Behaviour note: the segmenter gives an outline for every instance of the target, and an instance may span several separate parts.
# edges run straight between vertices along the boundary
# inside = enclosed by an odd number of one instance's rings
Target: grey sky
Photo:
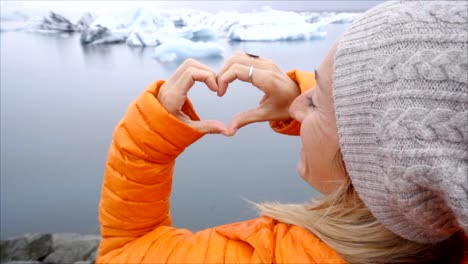
[[[73,15],[77,15],[87,11],[98,14],[103,13],[113,13],[127,10],[133,7],[143,6],[147,6],[164,9],[175,9],[188,8],[205,11],[214,12],[225,10],[236,10],[240,12],[247,12],[256,9],[260,9],[266,5],[278,10],[293,11],[364,11],[384,1],[382,0],[358,1],[353,0],[341,1],[244,1],[147,1],[79,1],[75,0],[53,1],[44,1],[34,0],[22,1],[0,0],[2,13],[6,10],[15,9],[20,9],[25,13],[33,14],[51,10],[64,14]]]
[[[275,9],[291,11],[363,11],[384,1],[382,0],[378,1],[357,1],[349,0],[347,1],[170,1],[160,1],[162,5],[170,8],[183,6],[213,12],[223,10],[228,10],[249,11],[255,8],[260,8],[264,6],[269,6]]]

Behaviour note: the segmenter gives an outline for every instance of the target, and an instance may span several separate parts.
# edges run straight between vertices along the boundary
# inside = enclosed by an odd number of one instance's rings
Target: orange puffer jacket
[[[163,81],[158,81],[148,87],[142,95],[130,106],[126,115],[116,128],[110,149],[105,174],[99,211],[102,239],[99,249],[97,263],[276,263],[344,263],[337,253],[304,228],[279,222],[267,217],[262,217],[248,221],[219,226],[194,233],[186,229],[172,228],[169,205],[173,172],[176,158],[191,144],[204,135],[181,122],[165,110],[157,101],[156,96]],[[291,71],[288,75],[298,82],[302,92],[315,86],[314,76],[310,73]],[[300,124],[293,121],[288,123],[275,122],[271,124],[275,131],[286,134],[298,134]],[[200,120],[188,100],[182,110],[194,120]]]

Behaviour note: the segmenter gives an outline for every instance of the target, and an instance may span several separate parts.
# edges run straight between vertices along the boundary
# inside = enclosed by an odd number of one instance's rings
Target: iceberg
[[[170,31],[166,31],[146,32],[142,30],[136,30],[130,33],[128,38],[126,42],[129,46],[135,47],[142,46],[140,47],[151,46],[156,46],[162,43],[166,40],[181,38],[192,39],[194,35],[193,29],[188,28],[184,28],[182,29],[178,29]]]
[[[273,10],[270,8],[264,8],[262,12],[241,14],[238,23],[232,26],[227,36],[230,40],[239,41],[269,41],[292,40],[306,40],[323,38],[327,35],[321,26],[321,23],[314,23],[316,24],[307,23],[305,17],[295,12],[290,12]]]
[[[283,25],[261,24],[262,25],[240,26],[235,26],[232,31],[228,35],[229,39],[235,41],[284,41],[303,40],[322,39],[327,36],[327,32],[322,30],[319,26],[313,24],[293,25]]]
[[[42,33],[67,33],[80,32],[89,27],[94,18],[90,13],[84,13],[80,19],[75,23],[74,23],[69,19],[62,15],[56,12],[50,11],[48,15],[43,17],[35,17],[20,19],[15,19],[11,20],[12,14],[2,17],[1,26],[2,31],[26,31]],[[25,16],[19,16],[19,18],[23,18]]]
[[[138,30],[131,32],[126,41],[127,45],[133,47],[158,46],[157,45],[161,44],[158,34],[150,33],[146,33],[139,30]]]
[[[335,15],[330,22],[331,23],[337,24],[339,23],[343,24],[344,23],[350,23],[354,21],[360,14],[361,13],[339,13]]]
[[[99,26],[107,28],[114,32],[124,32],[128,34],[136,30],[139,30],[149,32],[156,32],[162,30],[168,31],[175,29],[174,21],[170,13],[163,13],[155,11],[151,9],[138,8],[127,13],[127,14],[118,16],[108,15],[103,15],[98,17],[90,26],[93,27]]]
[[[116,12],[115,10],[96,16],[85,13],[77,20],[55,12],[41,13],[41,16],[34,17],[27,12],[27,5],[21,4],[5,4],[5,12],[2,8],[0,30],[5,31],[19,30],[39,32],[81,32],[81,44],[106,44],[126,42],[129,47],[155,47],[169,42],[174,43],[175,38],[181,40],[175,44],[174,51],[184,46],[193,48],[199,53],[201,49],[196,41],[205,41],[223,38],[232,41],[287,41],[321,39],[327,36],[324,25],[335,23],[349,23],[356,19],[360,13],[312,12],[295,12],[274,10],[268,6],[256,11],[242,13],[235,11],[222,11],[215,13],[189,9],[168,10],[158,9],[158,3],[146,2],[140,7],[135,6]],[[177,57],[186,56],[180,52],[169,52]],[[215,51],[218,47],[213,46],[210,51]],[[203,44],[205,48],[212,44]],[[190,43],[184,40],[193,40]]]
[[[207,28],[199,27],[201,28],[197,28],[193,29],[193,35],[191,39],[196,40],[212,40],[217,38],[217,33],[215,29],[205,27]]]
[[[102,15],[104,16],[100,16],[95,20],[91,23],[90,28],[106,28],[110,30],[121,30],[126,28],[127,27],[127,23],[124,19],[120,18],[117,18],[113,16],[107,15]]]
[[[0,32],[19,31],[23,31],[28,29],[29,27],[27,23],[22,21],[0,21]]]
[[[353,13],[345,12],[341,13],[331,12],[325,12],[320,14],[320,19],[321,23],[326,24],[339,24],[350,23],[354,21],[362,13]]]
[[[236,11],[222,11],[215,14],[209,14],[203,13],[196,16],[190,16],[190,22],[187,24],[196,27],[203,27],[208,28],[212,30],[216,33],[217,37],[221,37],[222,38],[226,37],[228,33],[231,29],[231,27],[239,23],[239,17],[240,13]]]
[[[161,29],[165,29],[169,28],[171,29],[175,28],[174,22],[171,19],[171,15],[158,12],[152,9],[148,9],[140,7],[138,8],[132,13],[128,16],[127,25],[126,27],[131,30],[136,29],[147,29],[151,31],[157,31]]]
[[[69,33],[77,31],[78,28],[69,20],[63,16],[57,13],[51,11],[48,17],[43,18],[42,22],[38,25],[38,28],[43,30],[50,31],[65,32],[69,32]]]
[[[322,14],[317,12],[301,12],[300,15],[303,16],[306,22],[309,23],[313,24],[314,23],[320,23],[322,18]]]
[[[220,44],[212,42],[195,42],[188,39],[181,38],[179,39],[175,39],[167,40],[159,46],[155,47],[154,52],[154,57],[158,60],[163,62],[174,61],[178,61],[183,60],[189,58],[201,58],[218,57],[222,57],[224,49]]]
[[[108,28],[104,27],[98,25],[97,27],[85,29],[81,34],[80,39],[81,44],[86,44],[84,45],[93,44],[107,44],[122,43],[126,41],[127,37],[126,35],[121,33],[119,34],[112,33]]]
[[[25,31],[29,29],[33,26],[31,22],[31,16],[19,9],[24,9],[24,5],[13,5],[13,7],[5,4],[0,10],[0,32],[17,31]]]
[[[93,15],[91,13],[87,12],[86,11],[76,23],[77,30],[80,32],[81,32],[89,28],[90,28],[90,26],[95,19]]]
[[[167,40],[171,40],[181,38],[193,40],[209,40],[217,38],[215,31],[211,29],[205,28],[198,28],[198,29],[187,27],[183,28],[177,28],[173,30],[165,30],[153,32],[147,32],[143,30],[138,29],[130,33],[126,41],[127,45],[134,47],[156,46],[159,45]]]

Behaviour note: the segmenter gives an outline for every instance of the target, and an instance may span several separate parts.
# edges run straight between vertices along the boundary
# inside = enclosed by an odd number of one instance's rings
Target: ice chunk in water
[[[127,45],[134,47],[138,47],[138,46],[142,47],[147,46],[156,46],[160,44],[161,43],[159,37],[159,35],[154,33],[147,33],[137,30],[130,33],[130,34],[126,41]]]
[[[183,60],[187,58],[203,58],[223,56],[223,47],[217,43],[209,42],[196,42],[186,39],[180,38],[182,39],[175,39],[165,40],[164,43],[156,47],[154,51],[154,57],[161,61],[176,61]]]
[[[237,41],[275,41],[284,40],[288,41],[293,40],[301,40],[320,39],[325,38],[327,34],[325,31],[321,30],[319,26],[311,24],[293,25],[282,25],[260,24],[262,25],[242,26],[235,26],[228,35],[229,39]]]
[[[326,33],[321,27],[320,23],[312,24],[306,22],[306,18],[298,13],[274,10],[270,8],[264,8],[263,11],[256,13],[247,13],[239,15],[239,23],[232,26],[228,34],[228,39],[239,41],[266,41],[289,40],[306,40],[325,37]]]

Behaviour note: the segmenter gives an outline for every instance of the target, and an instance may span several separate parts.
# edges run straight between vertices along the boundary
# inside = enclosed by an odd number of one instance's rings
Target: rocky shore
[[[101,239],[99,235],[83,235],[72,233],[61,233],[57,234],[27,234],[17,237],[0,241],[0,264],[31,264],[48,263],[55,264],[64,263],[68,264],[72,263],[77,264],[94,264],[99,243]]]

